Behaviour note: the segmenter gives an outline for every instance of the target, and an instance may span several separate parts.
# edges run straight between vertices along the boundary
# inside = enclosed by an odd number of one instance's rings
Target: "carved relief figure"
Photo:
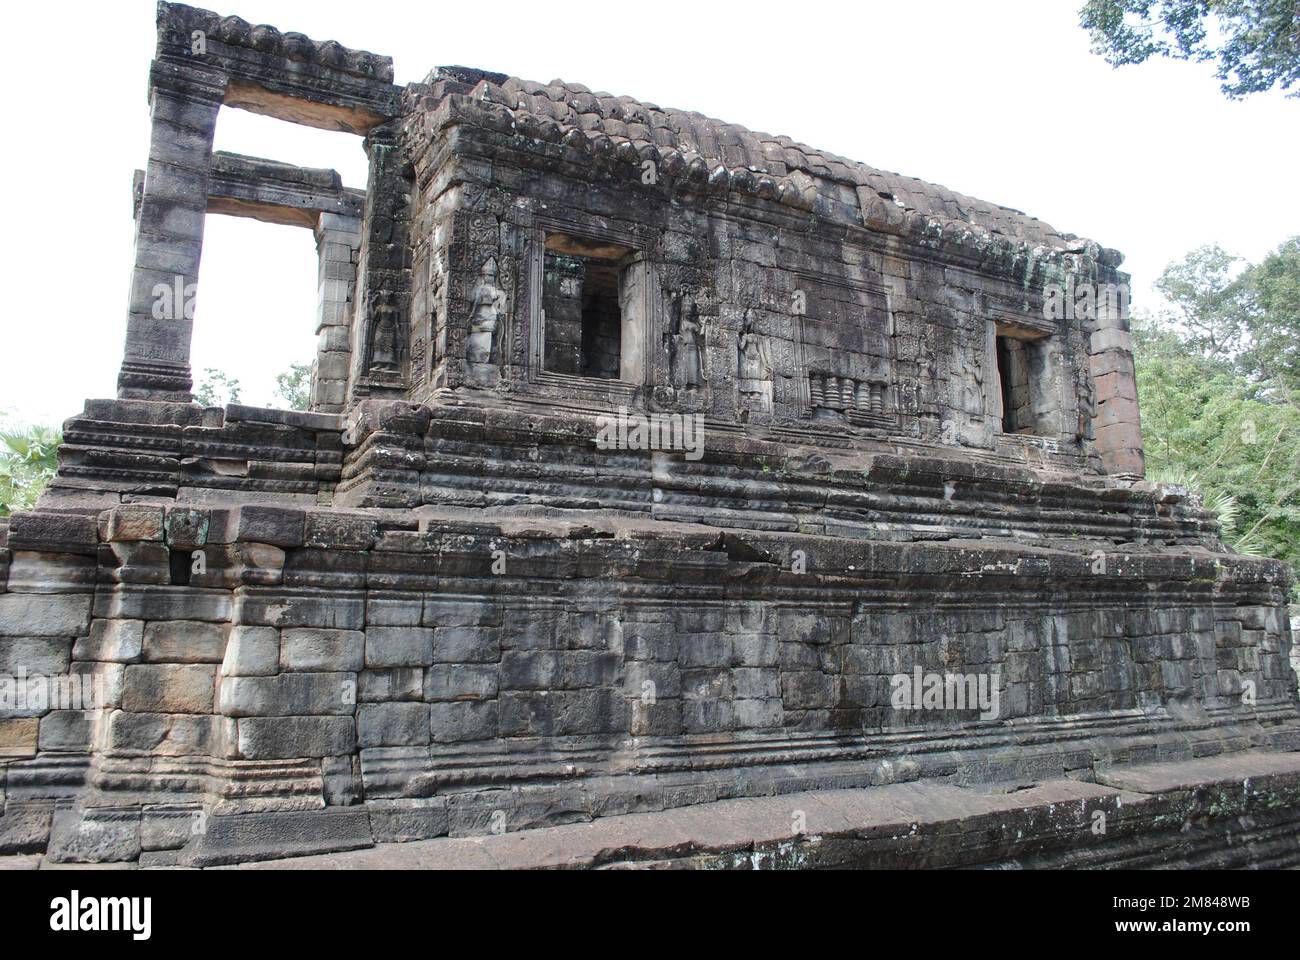
[[[963,377],[961,387],[962,409],[971,414],[981,414],[985,413],[984,400],[984,377],[983,370],[977,359],[970,356],[963,356],[962,361]]]
[[[744,325],[738,339],[738,363],[737,384],[742,406],[769,410],[772,400],[772,364],[769,346],[764,338],[755,332],[753,319],[750,311],[746,310]]]
[[[431,304],[429,318],[428,339],[431,345],[430,366],[435,368],[444,355],[446,347],[446,328],[442,308],[442,296],[445,277],[442,262],[442,256],[440,252],[431,262],[429,284],[429,297]]]
[[[697,304],[692,296],[685,294],[674,301],[674,320],[670,348],[673,383],[687,390],[701,389],[704,384],[702,361],[702,327]]]
[[[1085,369],[1076,369],[1076,391],[1078,398],[1079,409],[1078,426],[1078,436],[1085,440],[1095,440],[1093,421],[1096,415],[1096,392],[1095,383],[1089,371]]]
[[[488,364],[492,363],[493,343],[496,330],[505,313],[506,294],[497,284],[497,264],[495,258],[489,258],[484,264],[470,296],[471,311],[470,332],[467,338],[466,357],[470,364]]]
[[[400,362],[398,338],[397,311],[391,302],[392,294],[377,294],[371,298],[371,336],[368,353],[369,359],[369,370],[373,373],[390,373],[399,371]]]
[[[919,411],[920,399],[920,384],[913,378],[904,378],[900,380],[898,388],[899,406],[902,412],[909,415],[914,415]]]
[[[918,357],[919,375],[920,379],[917,388],[917,405],[934,405],[938,398],[938,387],[940,375],[938,354],[922,340]]]

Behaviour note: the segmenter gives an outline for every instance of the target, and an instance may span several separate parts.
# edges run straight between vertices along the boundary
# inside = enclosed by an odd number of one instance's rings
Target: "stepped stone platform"
[[[236,865],[234,869],[313,870],[694,869],[1014,869],[1094,866],[1168,869],[1300,866],[1300,755],[1248,752],[1197,760],[1104,767],[1091,772],[1092,779],[1068,778],[961,786],[950,780],[921,780],[871,788],[827,790],[712,802],[667,811],[607,817],[588,822],[479,837],[380,844],[370,849],[291,857],[292,853],[323,841],[288,829],[262,837],[267,860]],[[0,858],[0,869],[55,869],[68,866],[31,856]],[[169,855],[141,858],[144,868],[172,869]]]
[[[57,476],[35,510],[0,523],[0,854],[43,865],[95,863],[205,867],[335,852],[343,863],[490,856],[530,865],[663,861],[678,865],[1282,865],[1294,854],[1291,772],[1300,732],[1287,566],[1231,554],[1192,491],[1146,482],[1120,253],[1017,212],[730,124],[561,81],[542,84],[457,65],[398,88],[389,59],[177,4],[161,3],[150,90],[153,130],[147,169],[136,177],[136,258],[117,398],[93,399],[66,423]],[[313,229],[321,259],[310,411],[194,404],[189,352],[205,216],[237,215]],[[358,134],[371,164],[365,190],[346,188],[335,173],[211,150],[222,107]],[[626,824],[661,824],[642,850],[605,857]],[[778,831],[794,794],[807,795],[808,830]],[[1089,803],[1112,825],[1093,842],[1078,833]],[[927,825],[925,844],[895,837],[902,820]]]
[[[494,836],[382,845],[372,850],[243,865],[243,869],[854,869],[1109,867],[1171,869],[1300,866],[1300,754],[1245,753],[1199,760],[1100,768],[1094,780],[1060,779],[967,786],[932,780],[853,790],[830,790],[718,802],[660,813],[626,815],[591,822]]]

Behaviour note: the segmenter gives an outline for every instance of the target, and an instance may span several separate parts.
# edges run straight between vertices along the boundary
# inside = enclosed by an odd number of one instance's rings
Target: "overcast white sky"
[[[874,0],[801,6],[632,0],[595,2],[456,4],[402,0],[226,0],[220,12],[395,57],[398,83],[420,80],[435,64],[466,64],[546,82],[556,77],[772,132],[1017,209],[1126,253],[1137,309],[1154,302],[1150,284],[1166,264],[1197,245],[1216,241],[1234,253],[1256,260],[1300,228],[1300,102],[1272,93],[1233,103],[1222,97],[1210,66],[1160,61],[1115,71],[1091,53],[1075,12],[1082,0]],[[8,147],[0,157],[8,214],[0,262],[10,306],[0,324],[0,413],[55,424],[80,410],[84,398],[115,395],[132,252],[131,175],[145,163],[148,143],[147,72],[154,45],[152,0],[71,3],[6,5],[8,45],[1,67]],[[314,356],[315,250],[310,231],[215,216],[208,218],[193,350],[193,369],[219,368],[242,381],[244,402],[270,403],[275,373]],[[347,185],[365,187],[361,140],[226,110],[220,118],[216,148],[340,171]]]

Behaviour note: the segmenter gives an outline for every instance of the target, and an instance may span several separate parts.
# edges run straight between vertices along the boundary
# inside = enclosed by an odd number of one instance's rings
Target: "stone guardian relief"
[[[739,405],[743,415],[751,411],[767,413],[772,409],[773,393],[773,366],[770,347],[765,338],[756,332],[751,308],[747,309],[737,344],[737,386]]]
[[[483,265],[470,297],[471,319],[466,344],[467,375],[471,383],[480,386],[493,386],[499,375],[499,366],[495,359],[497,330],[505,319],[507,295],[497,282],[498,270],[496,258],[491,256]]]
[[[703,363],[703,329],[699,314],[698,304],[693,296],[688,293],[675,298],[672,305],[673,325],[668,344],[673,386],[682,393],[688,394],[701,390],[704,386]]]

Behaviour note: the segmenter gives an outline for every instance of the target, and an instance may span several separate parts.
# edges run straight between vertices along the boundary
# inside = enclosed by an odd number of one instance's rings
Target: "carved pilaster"
[[[1145,460],[1133,354],[1133,344],[1125,308],[1104,302],[1097,305],[1097,328],[1089,340],[1089,374],[1094,385],[1091,397],[1094,405],[1092,422],[1096,449],[1107,474],[1140,480],[1145,474]]]
[[[344,407],[349,364],[350,326],[354,316],[358,250],[361,239],[361,223],[360,218],[324,213],[319,216],[315,231],[318,255],[318,313],[317,318],[318,350],[312,378],[312,411],[327,413],[341,412]]]
[[[149,158],[138,200],[135,249],[123,362],[119,378],[119,397],[129,399],[189,400],[192,383],[189,363],[192,328],[208,194],[213,135],[226,84],[224,75],[198,67],[159,61],[151,69],[151,138]]]
[[[370,160],[366,205],[362,230],[356,311],[352,342],[353,356],[349,395],[350,401],[369,396],[403,396],[409,385],[410,350],[408,317],[410,305],[409,197],[412,187],[401,150],[397,125],[391,122],[374,128],[364,141]]]

